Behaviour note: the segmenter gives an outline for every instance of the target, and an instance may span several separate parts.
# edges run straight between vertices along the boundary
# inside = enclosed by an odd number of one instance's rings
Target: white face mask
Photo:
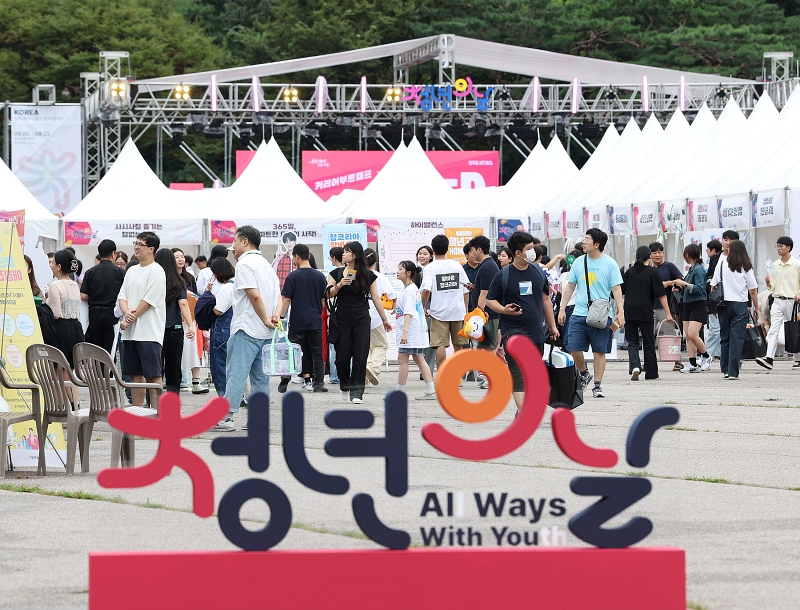
[[[530,264],[534,264],[536,260],[536,253],[535,249],[532,248],[526,252],[525,260]]]

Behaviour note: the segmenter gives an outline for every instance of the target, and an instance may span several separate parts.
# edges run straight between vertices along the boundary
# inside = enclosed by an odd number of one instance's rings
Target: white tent
[[[286,233],[293,233],[297,241],[305,244],[322,243],[322,225],[342,223],[344,219],[337,209],[317,196],[294,170],[273,137],[268,143],[262,143],[247,167],[236,182],[229,188],[217,189],[218,197],[207,213],[212,243],[231,243],[237,226],[247,224],[253,225],[261,232],[262,244],[281,244]]]
[[[2,212],[12,212],[20,210],[25,210],[25,225],[35,227],[40,237],[58,240],[58,232],[59,219],[48,210],[32,195],[19,179],[4,163],[0,162],[0,191],[2,195]]]
[[[208,188],[206,189],[191,190],[169,189],[175,198],[183,204],[187,209],[191,210],[195,217],[204,218],[208,218],[209,211],[225,196],[221,194],[224,188]]]
[[[66,244],[81,245],[97,244],[104,239],[113,239],[119,247],[133,242],[137,234],[146,231],[152,231],[159,235],[163,245],[176,245],[199,244],[202,236],[202,217],[183,205],[152,171],[140,154],[133,140],[129,138],[113,166],[89,194],[72,210],[64,217],[64,239]]]

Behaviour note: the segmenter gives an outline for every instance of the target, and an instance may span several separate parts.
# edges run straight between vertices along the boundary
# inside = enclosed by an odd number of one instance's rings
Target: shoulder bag
[[[586,323],[594,328],[605,329],[608,325],[608,316],[610,309],[610,299],[600,299],[592,300],[589,286],[588,269],[588,262],[584,255],[585,278],[588,301],[588,311],[586,319]]]
[[[720,266],[720,281],[716,287],[709,293],[707,300],[707,308],[709,314],[718,314],[725,307],[723,279],[723,270]]]

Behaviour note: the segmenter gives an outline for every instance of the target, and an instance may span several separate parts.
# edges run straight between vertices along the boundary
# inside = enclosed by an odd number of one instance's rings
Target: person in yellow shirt
[[[776,248],[780,258],[774,262],[771,273],[765,278],[767,286],[772,293],[774,300],[770,309],[771,322],[767,338],[767,353],[765,357],[756,359],[757,363],[770,371],[773,367],[773,360],[777,349],[779,333],[784,322],[792,319],[793,309],[796,303],[800,303],[800,261],[792,256],[793,240],[787,236],[778,237]],[[800,354],[794,354],[795,362],[794,367],[800,367]]]

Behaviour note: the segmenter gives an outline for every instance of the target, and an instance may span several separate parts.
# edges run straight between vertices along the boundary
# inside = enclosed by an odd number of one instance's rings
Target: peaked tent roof
[[[30,224],[36,228],[40,236],[52,239],[58,239],[58,230],[59,222],[58,218],[43,206],[30,192],[19,179],[4,163],[0,162],[0,191],[3,195],[2,200],[3,211],[25,210],[25,223]]]

